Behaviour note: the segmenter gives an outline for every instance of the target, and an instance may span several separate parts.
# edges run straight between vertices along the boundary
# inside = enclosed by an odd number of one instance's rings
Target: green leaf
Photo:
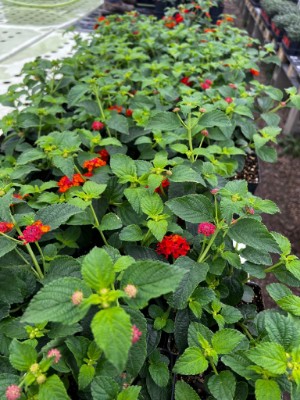
[[[79,84],[75,86],[71,88],[72,89],[68,92],[67,99],[69,107],[71,107],[77,105],[78,105],[79,101],[83,99],[84,95],[87,93],[88,89],[88,85],[84,84]]]
[[[155,217],[163,212],[163,204],[162,200],[158,194],[156,193],[145,193],[141,200],[141,208],[143,212],[151,217]]]
[[[40,150],[36,149],[37,148],[34,148],[30,149],[25,151],[27,152],[20,153],[22,154],[18,157],[16,165],[24,165],[33,161],[34,161],[46,158],[46,157],[45,153]]]
[[[200,173],[185,165],[177,165],[179,166],[175,166],[172,170],[172,174],[169,178],[170,181],[175,182],[194,182],[202,184],[204,186],[206,186],[205,182]]]
[[[300,316],[300,297],[298,297],[294,295],[288,295],[290,296],[286,296],[276,301],[279,306],[285,311],[289,312],[294,315],[299,316]]]
[[[295,328],[290,317],[286,317],[282,315],[277,312],[273,312],[265,315],[265,327],[268,333],[268,335],[271,341],[281,344],[285,349],[289,348],[293,342],[295,338]]]
[[[228,371],[221,371],[218,375],[214,375],[209,378],[208,383],[208,387],[211,393],[216,399],[229,400],[233,400],[236,387],[236,380],[232,372]]]
[[[85,182],[82,188],[86,194],[94,198],[99,198],[100,194],[102,194],[105,190],[107,186],[106,184],[100,184],[92,181],[88,181],[86,182]]]
[[[162,112],[157,112],[154,116],[150,117],[150,118],[146,127],[146,129],[150,129],[155,130],[155,129],[163,131],[166,130],[168,131],[175,130],[182,127],[182,126],[176,114],[171,112],[164,111]]]
[[[112,129],[116,130],[118,132],[129,135],[129,127],[128,120],[125,116],[114,113],[111,117],[107,123],[107,126]]]
[[[131,158],[126,155],[122,154],[113,154],[111,157],[110,161],[110,165],[113,172],[119,179],[120,184],[121,183],[126,183],[132,181],[134,177],[136,177],[137,172],[135,163],[134,162]]]
[[[246,354],[249,359],[268,371],[275,374],[282,374],[286,372],[287,366],[287,359],[284,348],[280,344],[269,342],[259,343],[255,348],[250,349]]]
[[[52,231],[61,225],[68,221],[69,218],[74,215],[83,212],[80,208],[74,206],[67,203],[62,203],[58,204],[54,204],[43,208],[38,211],[36,215],[36,220],[41,220],[44,225],[50,225]]]
[[[286,263],[286,267],[288,271],[292,273],[299,281],[300,279],[300,260],[298,259],[294,259],[296,260],[289,261]]]
[[[198,395],[190,385],[183,381],[177,381],[175,387],[175,400],[200,400],[199,396]]]
[[[255,395],[257,400],[279,400],[282,398],[281,395],[281,391],[279,386],[278,383],[273,380],[259,379],[255,382]]]
[[[177,259],[174,265],[179,267],[187,271],[179,285],[173,295],[173,301],[174,307],[178,309],[182,309],[186,307],[189,299],[200,282],[204,281],[208,272],[209,268],[207,264],[200,264],[187,257],[181,257]]]
[[[24,291],[26,294],[26,282],[24,282],[19,278],[17,276],[14,272],[7,268],[2,268],[4,269],[0,269],[0,301],[7,304],[21,303],[24,299]],[[3,260],[0,261],[3,262]],[[12,284],[13,281],[13,286]]]
[[[282,284],[278,283],[275,283],[271,284],[266,286],[268,287],[266,287],[269,294],[273,299],[276,302],[282,298],[287,296],[292,295],[292,291],[289,288]]]
[[[6,254],[13,250],[17,246],[17,242],[15,242],[9,239],[2,236],[0,236],[0,258],[4,256]]]
[[[300,110],[300,95],[295,95],[291,96],[291,102],[296,109]]]
[[[230,126],[231,124],[229,119],[226,115],[226,114],[221,111],[217,110],[207,112],[202,115],[199,121],[198,125],[199,125],[206,128],[213,127],[219,127]]]
[[[248,367],[253,364],[248,360],[244,354],[244,351],[243,354],[239,353],[237,353],[226,355],[221,358],[222,362],[227,366],[233,371],[248,380],[251,379],[255,380],[257,378],[257,374],[250,369]]]
[[[194,375],[199,374],[205,371],[208,367],[208,362],[205,358],[201,350],[197,347],[191,347],[186,349],[184,353],[180,356],[175,365],[173,370],[177,373],[184,375]]]
[[[215,351],[219,354],[227,354],[233,351],[242,340],[243,340],[244,336],[243,334],[236,330],[232,329],[225,328],[225,329],[219,331],[214,334],[212,338],[212,345]]]
[[[140,227],[137,225],[131,224],[133,225],[129,225],[123,228],[119,236],[121,240],[126,241],[132,241],[134,242],[139,241],[143,239],[143,233]]]
[[[17,123],[20,128],[24,128],[25,129],[34,127],[38,127],[40,123],[40,119],[37,115],[27,112],[21,112],[17,117]]]
[[[82,390],[86,388],[92,381],[95,375],[95,368],[91,365],[83,364],[80,368],[78,378],[78,385],[80,390]]]
[[[10,354],[9,358],[10,362],[14,368],[20,371],[27,371],[31,365],[35,363],[38,355],[36,350],[29,344],[20,342],[15,339],[11,342],[9,349]]]
[[[149,368],[149,372],[153,380],[158,386],[163,387],[167,386],[169,379],[169,372],[167,364],[161,361],[157,361],[153,362],[150,362]]]
[[[33,323],[41,323],[46,321],[59,322],[66,324],[72,324],[82,319],[88,310],[83,304],[75,306],[72,302],[72,296],[75,291],[83,291],[84,297],[88,297],[91,293],[91,291],[82,280],[75,278],[65,278],[53,281],[40,290],[32,299],[23,316],[22,321]]]
[[[177,287],[182,279],[186,271],[183,270],[175,266],[171,266],[168,264],[157,261],[139,261],[129,266],[122,276],[121,287],[124,287],[128,284],[134,284],[137,288],[137,294],[135,298],[127,299],[126,300],[131,307],[142,308],[146,306],[148,302],[151,298],[155,298],[167,293],[174,291]]]
[[[231,226],[228,232],[229,237],[239,243],[243,243],[252,247],[256,249],[269,252],[280,253],[277,243],[271,234],[263,224],[257,220],[250,218],[243,218],[235,224]]]
[[[67,393],[65,387],[63,383],[57,375],[51,375],[53,376],[48,377],[45,382],[41,385],[39,387],[38,399],[41,400],[70,400],[70,398]]]
[[[117,400],[138,400],[139,394],[141,390],[141,386],[131,386],[125,389],[118,395]]]
[[[105,214],[100,223],[100,227],[102,231],[113,230],[118,229],[122,227],[122,222],[120,218],[120,217],[113,213],[112,213]]]
[[[103,288],[109,288],[114,281],[115,277],[112,260],[105,250],[94,247],[84,258],[82,264],[82,270],[81,270],[83,278],[88,285],[92,288],[98,291]]]
[[[132,327],[129,315],[124,310],[119,307],[113,307],[108,309],[104,309],[98,312],[94,317],[91,324],[91,328],[97,345],[103,350],[107,359],[120,371],[124,369],[128,357],[128,353],[131,346],[132,332]]]
[[[284,236],[276,232],[271,232],[272,235],[278,244],[282,253],[285,255],[289,255],[291,251],[291,244],[289,240]]]
[[[61,156],[54,156],[52,159],[52,165],[59,169],[61,169],[59,170],[71,180],[74,173],[74,168],[75,166],[73,158],[69,157],[70,158],[66,158]]]
[[[151,232],[158,241],[162,241],[162,240],[166,233],[168,229],[168,222],[165,220],[153,221],[155,220],[149,220],[147,223],[147,225]]]
[[[199,194],[191,194],[184,196],[180,197],[167,201],[166,204],[171,210],[176,215],[186,221],[193,223],[207,222],[213,220],[213,206],[207,197]]]
[[[118,385],[113,378],[106,376],[97,376],[93,381],[91,385],[91,389],[93,400],[115,400],[117,396],[119,391],[119,387]]]
[[[239,105],[234,108],[234,113],[241,115],[246,116],[252,119],[253,119],[253,115],[249,107],[243,105]]]

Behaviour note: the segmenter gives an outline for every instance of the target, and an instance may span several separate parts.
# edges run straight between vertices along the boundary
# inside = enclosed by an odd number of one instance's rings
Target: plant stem
[[[149,228],[148,230],[141,242],[141,245],[144,246],[145,246],[147,242],[151,236],[151,232]]]
[[[191,113],[189,113],[188,116],[188,120],[187,129],[188,135],[189,147],[191,154],[191,161],[193,162],[195,161],[193,151],[192,135],[191,118]]]
[[[242,329],[245,334],[250,340],[251,341],[255,341],[255,340],[247,328],[243,323],[238,323],[238,324]]]
[[[266,273],[273,271],[274,269],[282,265],[283,265],[283,261],[279,261],[279,262],[270,267],[267,268],[263,271]]]
[[[38,242],[35,242],[36,246],[38,249],[39,253],[40,253],[43,265],[44,273],[46,269],[45,266],[45,260],[43,252]]]
[[[30,264],[26,259],[17,248],[14,249],[16,252],[24,262],[28,265],[30,265]]]
[[[209,357],[209,362],[216,376],[217,374],[218,376],[218,372],[214,363],[212,357]]]
[[[208,243],[206,248],[203,252],[203,253],[199,255],[197,262],[200,263],[204,260],[207,254],[215,239],[219,231],[218,228],[217,228],[214,233],[211,237]]]
[[[103,121],[104,124],[106,120],[102,105],[101,101],[99,97],[97,89],[95,87],[94,91],[94,95],[95,93],[97,103],[100,111],[101,117]],[[110,130],[108,126],[106,124],[106,129],[109,136],[110,137],[112,136]]]
[[[90,206],[91,212],[92,212],[95,223],[95,226],[99,232],[103,241],[106,246],[110,246],[109,245],[104,235],[102,230],[101,230],[99,221],[96,214],[92,204]]]
[[[23,242],[14,238],[10,237],[11,236],[4,234],[6,233],[0,232],[0,236],[1,235],[5,237],[6,237],[6,238],[18,243],[19,244],[23,244]]]

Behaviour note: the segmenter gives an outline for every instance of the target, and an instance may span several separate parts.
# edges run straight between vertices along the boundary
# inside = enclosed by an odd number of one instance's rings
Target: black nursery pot
[[[300,41],[294,41],[289,38],[286,34],[284,34],[282,40],[282,45],[286,54],[291,55],[297,56],[300,55]]]
[[[271,26],[271,19],[265,10],[262,7],[261,12],[261,16],[264,22],[269,29]]]
[[[260,0],[250,0],[251,4],[255,7],[260,8],[261,7]]]
[[[212,20],[213,21],[211,22],[215,24],[220,18],[221,20],[221,16],[224,10],[224,5],[223,1],[222,1],[218,3],[218,6],[214,6],[209,9],[209,13],[211,17]]]
[[[272,20],[271,25],[271,30],[275,39],[277,42],[281,42],[282,39],[284,34],[284,31],[276,26],[276,25]]]

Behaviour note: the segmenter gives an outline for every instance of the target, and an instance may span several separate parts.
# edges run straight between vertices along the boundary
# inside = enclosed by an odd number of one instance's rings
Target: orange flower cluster
[[[178,13],[174,16],[163,17],[163,18],[165,21],[164,26],[170,29],[172,29],[173,28],[180,23],[184,21],[184,17],[179,13]]]
[[[76,186],[80,186],[84,181],[83,176],[82,178],[81,174],[74,174],[72,179],[70,179],[66,176],[64,176],[60,179],[58,183],[59,188],[58,192],[63,193],[70,189],[71,187]]]
[[[33,224],[26,227],[23,232],[23,235],[18,236],[19,239],[22,240],[24,245],[34,242],[38,241],[44,234],[50,231],[51,227],[47,225],[43,225],[41,221],[42,220],[39,220],[33,223]]]
[[[176,234],[171,234],[173,235],[164,236],[163,240],[159,243],[158,243],[156,251],[159,254],[163,255],[167,258],[172,255],[175,259],[181,256],[185,256],[188,252],[190,249],[190,247],[186,239],[181,236]]]
[[[95,159],[87,160],[85,161],[83,165],[84,168],[88,170],[88,173],[90,173],[96,168],[98,168],[106,165],[106,162],[100,158],[93,158]]]
[[[0,233],[6,233],[12,230],[14,226],[14,224],[13,223],[5,222],[0,222]]]
[[[123,109],[123,107],[118,105],[113,105],[109,107],[108,106],[108,110],[112,111],[116,111],[117,113],[121,113]]]
[[[254,69],[250,69],[250,73],[254,76],[259,76],[260,74],[260,72],[259,71]]]

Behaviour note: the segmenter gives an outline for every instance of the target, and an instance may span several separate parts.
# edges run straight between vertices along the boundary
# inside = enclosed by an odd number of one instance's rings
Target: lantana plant
[[[275,142],[280,131],[277,110],[292,105],[299,107],[299,97],[294,89],[287,89],[285,100],[282,92],[252,79],[259,74],[259,62],[272,59],[272,48],[258,49],[257,43],[232,26],[232,18],[226,16],[215,25],[210,24],[206,1],[169,11],[162,21],[135,13],[102,18],[88,40],[78,39],[74,57],[50,62],[41,58],[23,66],[24,80],[20,85],[13,85],[0,100],[15,109],[2,119],[0,189],[0,399],[63,400],[71,399],[152,400],[213,399],[232,400],[236,399],[279,400],[285,391],[295,400],[299,397],[299,299],[289,287],[300,287],[300,261],[292,254],[289,240],[278,233],[269,231],[262,221],[262,213],[274,214],[280,210],[274,203],[250,193],[246,181],[233,179],[243,166],[246,154],[254,150],[264,161],[275,161],[277,155],[268,142]],[[257,298],[257,286],[251,281],[263,279],[271,273],[278,280],[266,287],[279,308],[265,311]]]

